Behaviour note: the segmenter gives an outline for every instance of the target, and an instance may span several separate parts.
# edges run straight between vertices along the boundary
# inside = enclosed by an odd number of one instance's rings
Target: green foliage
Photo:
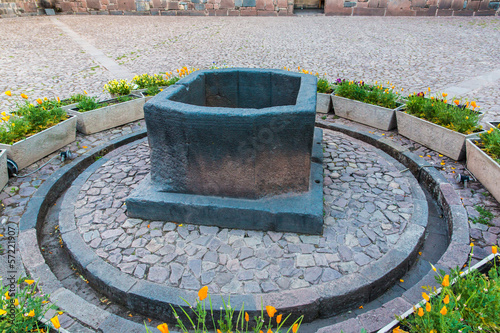
[[[16,109],[12,112],[15,116],[3,115],[0,125],[0,143],[12,144],[44,130],[57,124],[67,118],[66,112],[57,106],[57,102],[53,100],[44,100],[38,99],[38,106],[36,107],[27,101],[23,104],[18,104]]]
[[[46,326],[40,326],[39,319],[50,309],[56,308],[55,306],[48,303],[49,295],[44,295],[36,290],[37,284],[33,283],[30,285],[24,282],[26,278],[20,278],[18,281],[8,281],[9,284],[13,282],[15,286],[15,291],[11,289],[9,293],[9,285],[5,286],[3,285],[4,281],[0,282],[0,308],[7,312],[0,316],[0,332],[30,332],[41,328]],[[33,281],[27,280],[31,283]]]
[[[337,80],[337,82],[334,90],[336,95],[342,97],[359,101],[392,109],[396,108],[398,105],[399,94],[392,89],[385,88],[380,85],[370,85],[366,84],[362,81],[357,82],[355,81]]]
[[[129,84],[126,80],[112,80],[107,83],[104,87],[105,90],[114,95],[126,95],[130,94],[131,90],[131,88]]]
[[[470,218],[471,222],[476,223],[478,223],[486,225],[491,225],[490,221],[494,218],[494,214],[489,211],[483,207],[478,205],[476,206],[475,207],[476,211],[480,214],[479,217],[472,217]]]
[[[79,112],[83,112],[93,110],[98,108],[101,107],[100,105],[97,97],[83,96],[83,98],[78,102],[77,107]]]
[[[426,98],[424,93],[422,92],[418,94],[410,95],[407,102],[405,111],[410,114],[457,132],[465,134],[471,134],[480,130],[482,128],[479,124],[479,113],[463,105],[452,105],[447,103],[447,100],[438,99],[438,97]]]
[[[449,277],[450,281],[456,280],[455,284],[449,286],[445,281],[444,272],[440,272],[436,278],[438,282],[442,284],[443,288],[440,294],[430,298],[430,302],[422,301],[419,309],[414,308],[415,312],[412,316],[405,319],[398,318],[405,327],[411,332],[433,332],[437,333],[460,332],[464,333],[481,332],[500,332],[500,290],[500,269],[497,256],[488,274],[482,274],[475,269],[465,276],[458,268],[453,270]],[[435,293],[435,288],[426,287],[428,291]]]
[[[329,94],[333,92],[333,88],[332,84],[326,79],[324,78],[318,78],[317,83],[317,92],[320,93],[325,93]]]
[[[482,142],[476,143],[489,155],[500,164],[500,129],[497,128],[495,129],[492,128],[485,133],[479,135]]]
[[[151,86],[146,89],[145,94],[148,96],[153,96],[157,95],[160,91],[160,89],[156,86]]]

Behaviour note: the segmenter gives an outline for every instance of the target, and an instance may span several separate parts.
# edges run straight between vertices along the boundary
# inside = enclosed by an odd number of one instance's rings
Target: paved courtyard
[[[136,74],[174,71],[181,67],[207,68],[211,66],[295,68],[299,66],[325,75],[332,80],[340,77],[392,83],[408,92],[430,89],[475,100],[486,113],[485,120],[500,118],[500,18],[435,18],[355,17],[349,18],[314,16],[281,18],[171,17],[58,16],[8,19],[0,19],[0,76],[0,92],[10,90],[15,94],[25,93],[32,98],[57,96],[63,98],[83,91],[104,97],[103,85],[114,78],[131,78]],[[398,240],[398,233],[393,233],[408,216],[412,202],[407,179],[396,172],[392,163],[380,164],[375,148],[356,140],[346,140],[342,133],[325,131],[325,203],[331,220],[326,220],[326,230],[333,234],[347,232],[345,237],[328,239],[328,232],[321,237],[298,237],[286,234],[257,232],[243,235],[213,228],[152,223],[125,218],[121,202],[130,186],[138,182],[148,169],[147,162],[136,166],[140,172],[128,169],[125,163],[137,157],[130,153],[111,161],[84,185],[75,205],[79,231],[86,242],[98,255],[126,273],[136,278],[196,289],[202,284],[208,284],[213,292],[244,293],[288,290],[316,284],[354,272],[385,253]],[[478,215],[473,206],[486,205],[496,216],[491,227],[470,223],[470,236],[476,244],[475,259],[484,257],[492,244],[499,244],[500,208],[479,183],[468,189],[454,185],[470,217]],[[0,196],[4,206],[0,223],[18,223],[36,189],[62,165],[56,160],[32,176],[11,180]],[[385,136],[389,140],[407,147],[430,163],[444,165],[440,172],[451,182],[457,173],[464,173],[464,166],[397,135],[328,116],[328,121],[351,126],[363,131]],[[78,156],[117,137],[144,129],[144,120],[88,136],[77,134],[77,141],[68,146]],[[123,309],[105,303],[68,266],[55,273],[64,286],[95,305],[130,319]],[[344,317],[304,327],[304,332],[313,332],[316,328],[349,318],[382,305],[377,301]],[[61,256],[56,236],[46,244],[48,262],[57,262]],[[60,317],[70,332],[93,332],[66,314]],[[349,220],[354,213],[372,217],[371,223],[351,225]],[[2,93],[0,97],[0,110],[7,111],[16,101]],[[437,262],[431,253],[443,244],[423,249],[422,261]],[[135,152],[146,162],[149,149],[146,144],[137,142]],[[169,253],[177,265],[167,268],[157,256]],[[392,289],[406,290],[412,287],[411,278],[406,279]],[[373,204],[373,194],[360,199],[357,189],[368,191],[382,199]],[[98,214],[102,224],[88,224],[91,214]],[[59,232],[48,222],[52,230],[44,232],[45,237]],[[45,159],[20,173],[30,172],[49,158]],[[440,243],[446,235],[434,235],[433,241]],[[195,279],[183,281],[188,272],[193,272]],[[133,315],[131,319],[140,323],[146,318]],[[50,213],[46,221],[58,224]],[[6,274],[0,265],[0,276]]]
[[[136,74],[174,71],[180,67],[208,68],[215,62],[217,66],[245,67],[302,68],[323,74],[332,79],[339,77],[369,81],[390,82],[407,92],[420,91],[429,87],[434,91],[450,91],[450,96],[457,95],[477,100],[482,109],[488,111],[485,120],[500,114],[500,96],[499,92],[500,70],[497,63],[500,58],[500,21],[499,17],[479,18],[337,17],[312,16],[279,18],[175,17],[58,16],[8,19],[0,20],[0,42],[2,49],[0,56],[0,91],[11,90],[15,93],[26,92],[30,97],[53,96],[65,97],[84,90],[91,94],[101,94],[103,85],[109,80]],[[2,109],[12,104],[13,100],[2,94],[0,98]]]

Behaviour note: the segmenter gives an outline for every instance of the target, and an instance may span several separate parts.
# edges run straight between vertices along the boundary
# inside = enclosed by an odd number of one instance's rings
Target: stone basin
[[[165,220],[246,229],[289,231],[319,234],[322,229],[322,171],[321,130],[314,128],[316,103],[316,77],[279,70],[251,69],[199,70],[166,89],[144,105],[145,116],[151,153],[151,174],[126,201],[129,216],[158,220]],[[312,228],[307,227],[311,223],[317,226]]]

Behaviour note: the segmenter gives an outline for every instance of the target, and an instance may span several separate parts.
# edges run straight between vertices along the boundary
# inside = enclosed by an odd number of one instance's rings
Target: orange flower
[[[6,293],[5,291],[5,295],[4,293],[6,300],[7,300],[11,299],[10,298],[8,290]]]
[[[282,319],[282,314],[281,314],[277,316],[276,321],[279,325]]]
[[[25,282],[29,285],[31,285],[36,281],[32,280],[27,280],[23,281]]]
[[[446,306],[442,306],[444,307],[440,310],[440,312],[443,316],[447,314],[447,311]]]
[[[460,102],[458,101],[460,100],[454,100],[454,103],[458,106]]]
[[[397,327],[393,329],[392,333],[408,333],[408,332],[401,329],[400,330],[400,326],[397,326]]]
[[[475,101],[473,101],[469,104],[473,107],[477,107],[477,105]]]
[[[165,323],[162,324],[157,326],[157,329],[160,330],[161,333],[169,333],[168,325]]]
[[[295,323],[292,328],[292,332],[295,333],[297,332],[299,326],[298,323]]]
[[[21,96],[22,98],[27,99],[28,99],[28,96],[26,94],[22,93]]]
[[[444,304],[448,304],[449,302],[449,295],[446,295],[444,299],[443,300]]]
[[[269,317],[273,318],[276,312],[276,309],[274,307],[270,306],[266,306],[266,310]]]
[[[42,104],[44,102],[39,98],[36,100],[38,104]]]
[[[217,329],[217,333],[223,333],[218,329]]]
[[[426,305],[426,311],[429,312],[431,311],[431,306],[429,302],[427,302]]]
[[[424,292],[422,292],[422,296],[424,300],[425,299],[428,303],[430,299],[428,295]]]
[[[60,102],[60,98],[58,96],[57,98],[58,102]]]
[[[444,98],[449,94],[446,93],[442,93],[443,98]]]
[[[449,285],[449,275],[445,275],[442,282],[442,286],[444,287],[448,287]]]
[[[447,102],[446,98],[443,102],[446,104]]]
[[[267,333],[273,333],[271,329],[268,329]]]
[[[205,286],[203,287],[199,290],[198,295],[201,301],[202,301],[207,297],[208,293],[208,288],[209,287]]]
[[[493,254],[497,254],[498,249],[497,246],[492,246],[492,252]]]
[[[422,317],[424,314],[423,308],[419,308],[418,311],[418,316]]]
[[[12,95],[11,91],[7,91],[4,93],[8,96],[11,96]]]
[[[34,310],[31,310],[27,315],[27,316],[32,317],[36,316],[35,315],[35,314]]]
[[[58,329],[59,329],[61,325],[60,325],[59,321],[58,316],[56,316],[52,318],[51,321],[55,328]]]
[[[247,312],[245,312],[245,321],[249,322],[247,321],[249,321],[249,316]]]
[[[430,86],[429,88],[428,86],[428,92],[432,91],[431,90]]]

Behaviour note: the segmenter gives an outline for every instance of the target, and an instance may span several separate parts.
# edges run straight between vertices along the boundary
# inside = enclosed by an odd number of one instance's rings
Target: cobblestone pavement
[[[410,92],[431,88],[437,91],[495,71],[500,57],[500,20],[496,17],[411,18],[385,17],[326,17],[322,16],[274,18],[188,17],[58,16],[54,19],[65,24],[110,58],[130,71],[137,74],[173,71],[181,66],[208,68],[215,62],[220,66],[265,67],[282,68],[286,65],[294,70],[298,66],[327,75],[331,79],[341,77],[383,82],[388,80]],[[96,62],[91,52],[84,50],[47,17],[0,19],[0,42],[2,46],[0,74],[0,91],[11,90],[15,93],[28,92],[29,97],[54,96],[66,97],[85,88],[91,94],[102,94],[102,87],[108,80],[116,78],[101,64]],[[485,121],[500,115],[499,75],[495,82],[471,83],[467,98],[478,100],[478,104],[486,111]],[[0,101],[2,111],[15,103],[2,94]]]
[[[76,222],[84,240],[103,258],[126,273],[155,282],[185,289],[197,290],[206,284],[212,293],[234,294],[265,293],[282,290],[302,288],[328,281],[356,272],[363,266],[380,258],[395,245],[413,213],[413,203],[410,182],[393,164],[394,160],[381,157],[380,151],[364,143],[341,134],[325,130],[324,140],[325,194],[325,223],[322,237],[285,233],[222,229],[215,227],[176,224],[127,218],[123,201],[135,187],[149,172],[149,149],[146,143],[114,153],[115,157],[106,163],[90,177],[78,196],[75,205]]]

